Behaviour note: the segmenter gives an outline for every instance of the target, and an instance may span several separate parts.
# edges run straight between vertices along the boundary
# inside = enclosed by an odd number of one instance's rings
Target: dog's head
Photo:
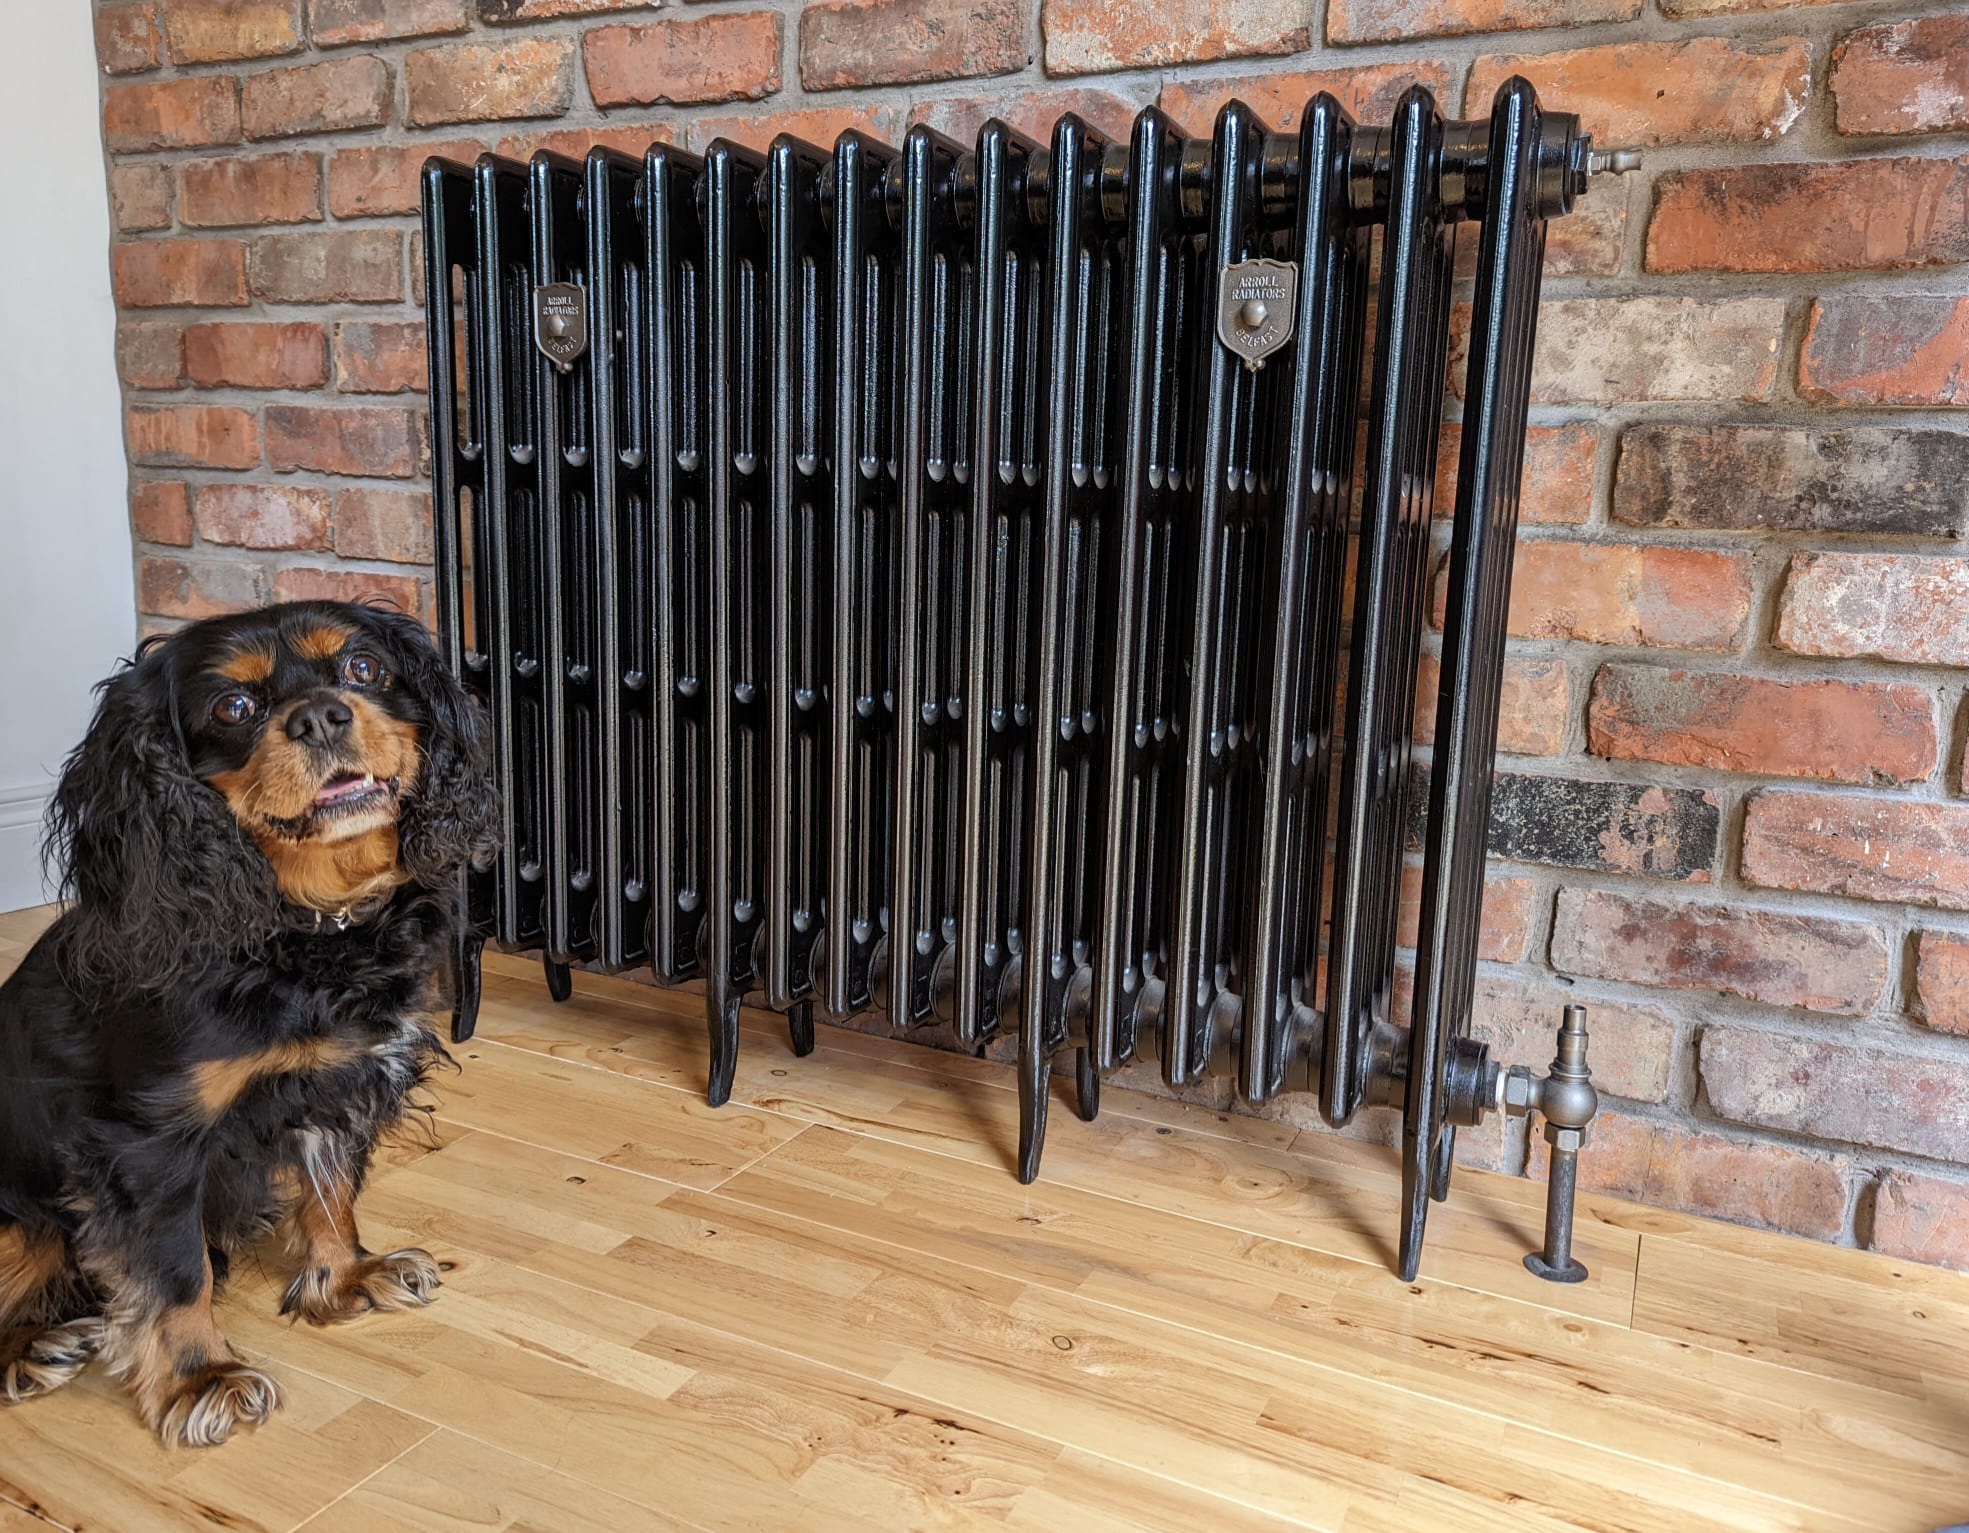
[[[54,803],[49,850],[78,909],[70,961],[109,978],[115,971],[151,987],[255,941],[292,917],[292,907],[327,913],[347,912],[409,880],[432,885],[494,848],[488,736],[481,711],[450,675],[420,623],[398,614],[350,604],[308,601],[207,620],[144,646],[134,660],[104,684],[98,714],[66,766]]]

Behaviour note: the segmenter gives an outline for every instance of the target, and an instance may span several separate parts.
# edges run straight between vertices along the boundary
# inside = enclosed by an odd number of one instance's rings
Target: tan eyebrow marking
[[[275,665],[275,656],[270,648],[256,646],[241,651],[229,658],[217,667],[217,674],[236,682],[250,684],[264,682],[272,675]]]
[[[292,642],[293,651],[303,658],[316,661],[331,659],[339,655],[354,634],[353,629],[332,624],[320,624],[303,630],[297,634]]]

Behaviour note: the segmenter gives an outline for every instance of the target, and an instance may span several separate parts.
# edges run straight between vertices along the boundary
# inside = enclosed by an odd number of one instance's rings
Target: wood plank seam
[[[367,1484],[438,1433],[442,1428],[435,1424],[427,1422],[431,1429],[358,1481],[292,1526],[289,1533],[300,1533],[305,1527]],[[289,1366],[283,1361],[280,1366]]]

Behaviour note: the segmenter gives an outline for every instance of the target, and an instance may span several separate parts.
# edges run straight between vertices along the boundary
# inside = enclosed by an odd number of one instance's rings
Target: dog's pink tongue
[[[341,776],[330,781],[319,790],[316,797],[316,803],[329,803],[359,792],[372,785],[372,780],[357,776]]]

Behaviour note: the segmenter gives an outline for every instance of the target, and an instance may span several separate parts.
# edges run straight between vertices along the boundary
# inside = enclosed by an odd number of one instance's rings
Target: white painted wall
[[[114,366],[115,318],[109,278],[109,223],[99,122],[92,5],[75,0],[0,0],[0,57],[9,61],[7,88],[0,92],[0,912],[44,900],[38,853],[42,816],[55,769],[86,727],[93,699],[91,689],[136,642],[120,392]]]

